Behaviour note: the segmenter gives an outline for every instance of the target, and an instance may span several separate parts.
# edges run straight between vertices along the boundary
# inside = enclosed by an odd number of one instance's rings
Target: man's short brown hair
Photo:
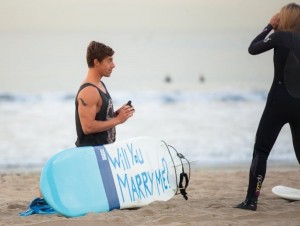
[[[113,56],[114,52],[113,49],[106,45],[95,41],[92,41],[89,45],[87,49],[87,53],[86,57],[88,66],[90,68],[94,67],[94,59],[97,59],[100,63],[104,58]]]

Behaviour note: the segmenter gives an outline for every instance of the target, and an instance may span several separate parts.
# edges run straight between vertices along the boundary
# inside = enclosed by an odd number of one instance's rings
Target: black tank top
[[[83,131],[80,121],[78,110],[78,100],[77,100],[79,92],[83,89],[88,86],[92,86],[96,88],[98,91],[102,100],[102,106],[100,110],[96,113],[95,120],[101,121],[105,121],[110,119],[114,117],[114,111],[113,107],[112,100],[107,90],[107,93],[102,92],[98,87],[90,83],[86,83],[82,85],[81,85],[77,93],[75,101],[75,105],[76,107],[75,112],[76,128],[77,136],[77,140],[75,144],[77,147],[88,146],[97,146],[112,143],[115,141],[116,133],[115,127],[112,128],[106,131],[86,135]],[[103,82],[102,83],[105,88],[106,88]]]

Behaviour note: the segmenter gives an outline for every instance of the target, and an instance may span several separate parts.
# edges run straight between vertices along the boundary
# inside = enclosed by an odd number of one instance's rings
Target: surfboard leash
[[[180,173],[180,177],[178,186],[180,193],[185,199],[186,200],[188,200],[188,198],[186,190],[188,186],[190,179],[191,171],[190,162],[185,158],[183,154],[179,153],[173,146],[169,145],[167,146],[171,148],[176,152],[176,153],[180,160],[181,164],[182,172]],[[184,164],[182,160],[183,159],[187,162],[189,169],[189,175],[185,172],[184,165]],[[183,182],[185,182],[185,183],[183,186]],[[172,159],[172,156],[171,157]]]
[[[163,142],[167,149],[171,158],[173,165],[175,173],[176,186],[176,190],[175,194],[178,194],[178,184],[177,175],[177,171],[174,160],[167,144],[165,141],[161,140]]]
[[[165,143],[167,142],[163,141],[162,141],[166,146],[172,161],[174,168],[176,177],[176,183],[177,187],[176,194],[181,194],[182,194],[186,201],[188,198],[186,190],[188,186],[190,178],[191,172],[190,162],[180,153],[172,146]],[[177,157],[179,157],[181,164],[182,171],[179,176],[179,183],[178,183],[176,166],[173,157],[171,153],[170,148],[172,148],[176,153]],[[184,169],[184,165],[182,159],[184,159],[188,164],[189,170],[189,174],[188,176]],[[185,179],[185,184],[183,187],[183,183]],[[181,192],[179,193],[178,193],[178,189]]]

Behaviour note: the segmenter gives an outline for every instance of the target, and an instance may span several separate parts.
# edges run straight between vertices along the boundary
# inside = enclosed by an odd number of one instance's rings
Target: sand
[[[258,208],[256,212],[237,209],[232,207],[243,200],[247,189],[248,173],[248,169],[244,167],[236,168],[216,168],[204,169],[198,168],[192,170],[191,184],[188,188],[189,200],[184,200],[181,195],[177,195],[167,202],[154,202],[147,206],[138,209],[130,210],[116,210],[105,213],[92,213],[82,217],[74,218],[67,218],[58,214],[52,215],[34,215],[26,217],[19,217],[18,213],[26,210],[29,203],[37,194],[39,179],[39,172],[15,172],[1,171],[0,204],[0,226],[14,225],[51,226],[94,226],[111,225],[115,226],[132,225],[190,225],[217,226],[236,225],[240,226],[247,225],[256,226],[261,225],[296,226],[300,226],[300,201],[289,201],[276,197],[271,191],[272,187],[280,184],[300,188],[300,170],[299,166],[283,166],[279,167],[269,167],[263,187],[259,202]]]

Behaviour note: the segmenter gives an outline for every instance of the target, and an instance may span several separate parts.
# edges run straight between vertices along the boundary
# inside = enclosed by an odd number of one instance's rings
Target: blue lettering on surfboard
[[[128,158],[126,150],[122,148],[117,148],[117,156],[112,157],[109,153],[109,152],[106,151],[106,155],[108,158],[108,159],[112,165],[115,169],[119,168],[125,170],[130,168],[130,164]]]
[[[110,163],[111,167],[116,170],[117,181],[121,195],[122,197],[118,198],[124,203],[133,202],[137,200],[147,199],[147,198],[158,195],[159,196],[171,188],[170,184],[169,175],[168,165],[165,159],[161,157],[160,168],[131,174],[125,173],[129,170],[136,166],[145,164],[145,160],[143,156],[141,148],[136,148],[131,142],[121,147],[118,147],[115,152],[109,152],[105,149],[107,159]]]
[[[129,186],[127,175],[128,174],[124,174],[124,179],[121,178],[119,174],[118,176],[117,174],[118,182],[120,189],[122,197],[123,204],[125,201],[123,190],[127,191],[126,190],[130,191]],[[131,193],[129,193],[130,197],[131,201],[132,200]]]
[[[147,172],[148,177],[150,181],[151,188],[149,193],[151,194],[149,195],[153,195],[153,189],[154,189],[153,185],[153,181],[154,173],[152,172],[153,173]]]
[[[143,156],[142,155],[140,147],[137,151],[137,149],[135,150],[134,151],[133,146],[132,144],[128,145],[127,143],[127,147],[131,155],[131,159],[132,165],[139,164],[143,164],[144,162]]]
[[[148,197],[148,195],[150,196],[152,195],[152,191],[149,190],[148,183],[148,177],[146,172],[142,172],[144,173],[141,173],[142,178],[142,182],[145,190],[145,196],[143,197]],[[149,176],[150,184],[153,183],[151,182],[151,178]]]
[[[144,199],[155,195],[156,194],[160,195],[169,189],[170,189],[169,173],[168,170],[167,163],[163,157],[161,160],[162,165],[162,169],[156,169],[152,171],[145,171],[141,173],[138,173],[133,176],[129,177],[126,173],[122,175],[117,174],[118,182],[121,193],[122,198],[122,202],[133,202],[139,199]],[[127,200],[126,197],[129,197],[130,200]]]
[[[106,155],[108,158],[108,159],[114,168],[115,169],[123,169],[124,171],[129,169],[136,165],[140,165],[144,164],[144,160],[141,149],[140,148],[136,149],[134,149],[133,144],[127,144],[126,148],[122,147],[117,148],[116,155],[114,156],[112,156],[112,154],[106,151]]]

